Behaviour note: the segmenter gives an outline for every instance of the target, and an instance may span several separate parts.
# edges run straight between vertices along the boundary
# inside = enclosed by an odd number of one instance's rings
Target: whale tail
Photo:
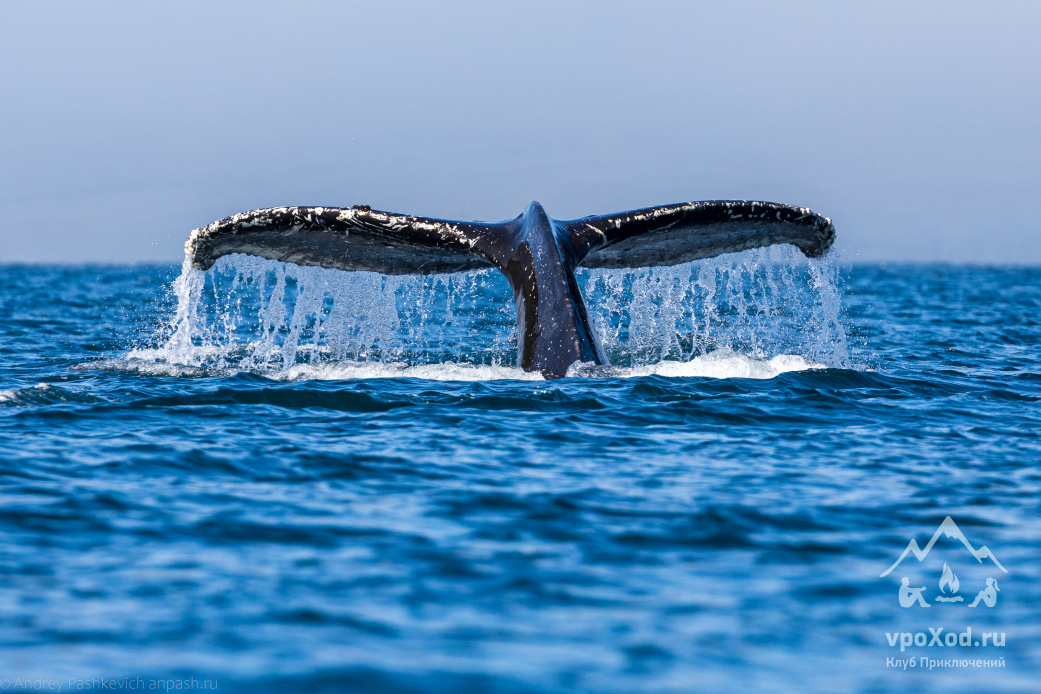
[[[363,205],[346,208],[316,207],[278,207],[240,213],[193,231],[184,248],[192,266],[206,271],[220,256],[239,253],[298,264],[345,270],[364,270],[390,274],[427,274],[460,272],[493,266],[503,272],[513,289],[518,314],[518,366],[551,378],[564,376],[569,366],[579,360],[605,364],[606,358],[590,322],[574,274],[575,267],[620,268],[671,265],[774,244],[791,243],[809,257],[819,257],[830,248],[836,235],[831,221],[806,209],[775,203],[752,201],[704,201],[661,206],[572,220],[551,220],[539,204],[532,202],[525,213],[514,219],[495,223],[451,221],[377,211]]]

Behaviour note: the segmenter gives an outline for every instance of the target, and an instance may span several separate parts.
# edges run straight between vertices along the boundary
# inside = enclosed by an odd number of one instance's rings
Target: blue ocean
[[[230,255],[207,272],[176,266],[1,266],[0,305],[0,691],[455,692],[1037,692],[1041,652],[1041,268],[846,264],[777,247],[666,268],[579,272],[586,300],[612,366],[575,365],[564,379],[547,381],[517,369],[515,313],[509,286],[495,271],[423,277],[346,273]]]

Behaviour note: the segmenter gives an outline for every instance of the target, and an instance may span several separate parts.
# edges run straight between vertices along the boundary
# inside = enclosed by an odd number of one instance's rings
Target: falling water
[[[287,264],[234,254],[220,259],[208,273],[185,265],[173,288],[178,305],[170,327],[157,339],[158,348],[132,350],[130,359],[222,372],[243,371],[276,375],[327,365],[394,365],[404,367],[444,364],[511,368],[516,362],[517,338],[513,299],[504,277],[494,270],[431,276],[386,276],[369,272],[345,272]],[[578,277],[592,319],[613,365],[632,368],[688,362],[713,355],[732,354],[756,361],[787,355],[802,358],[806,364],[842,367],[850,362],[841,322],[837,267],[832,259],[808,260],[791,247],[774,247],[669,267],[615,270],[579,270]]]
[[[685,362],[720,349],[759,359],[790,354],[830,367],[848,367],[849,353],[841,321],[837,263],[832,259],[808,260],[792,247],[784,246],[743,252],[670,267],[613,270],[579,271],[586,302],[612,364],[631,366],[654,364],[667,360]]]

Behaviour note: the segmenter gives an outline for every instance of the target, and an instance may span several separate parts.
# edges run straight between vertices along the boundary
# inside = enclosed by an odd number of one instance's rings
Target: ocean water
[[[782,247],[654,271],[581,273],[587,300],[614,366],[579,366],[564,380],[545,381],[512,368],[516,339],[507,284],[491,272],[417,279],[338,273],[233,256],[207,274],[174,267],[0,267],[0,690],[31,691],[123,689],[267,692],[741,692],[1036,691],[1041,653],[1041,269],[810,263]]]

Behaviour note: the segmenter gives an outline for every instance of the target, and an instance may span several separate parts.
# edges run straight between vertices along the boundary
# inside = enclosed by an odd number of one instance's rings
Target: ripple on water
[[[1041,540],[1036,500],[1041,494],[1041,395],[1040,274],[1032,269],[856,267],[841,285],[851,352],[843,363],[816,274],[806,265],[751,267],[762,255],[665,271],[583,277],[614,367],[576,366],[574,377],[548,382],[516,370],[511,299],[494,276],[452,277],[389,286],[377,276],[354,278],[238,265],[193,279],[187,304],[157,289],[177,278],[176,268],[1,268],[0,308],[11,331],[0,331],[0,672],[4,677],[128,676],[217,678],[220,691],[734,691],[1033,691],[1036,687]],[[936,605],[925,613],[898,606],[899,576],[879,577],[914,537],[922,547],[946,515],[1008,567],[995,609]],[[970,627],[1007,633],[1007,645],[979,655],[1006,658],[1006,668],[900,671],[885,667],[891,632]],[[907,573],[934,596],[940,573],[914,563]],[[970,592],[978,562],[947,557]],[[180,316],[156,336],[155,317]]]

